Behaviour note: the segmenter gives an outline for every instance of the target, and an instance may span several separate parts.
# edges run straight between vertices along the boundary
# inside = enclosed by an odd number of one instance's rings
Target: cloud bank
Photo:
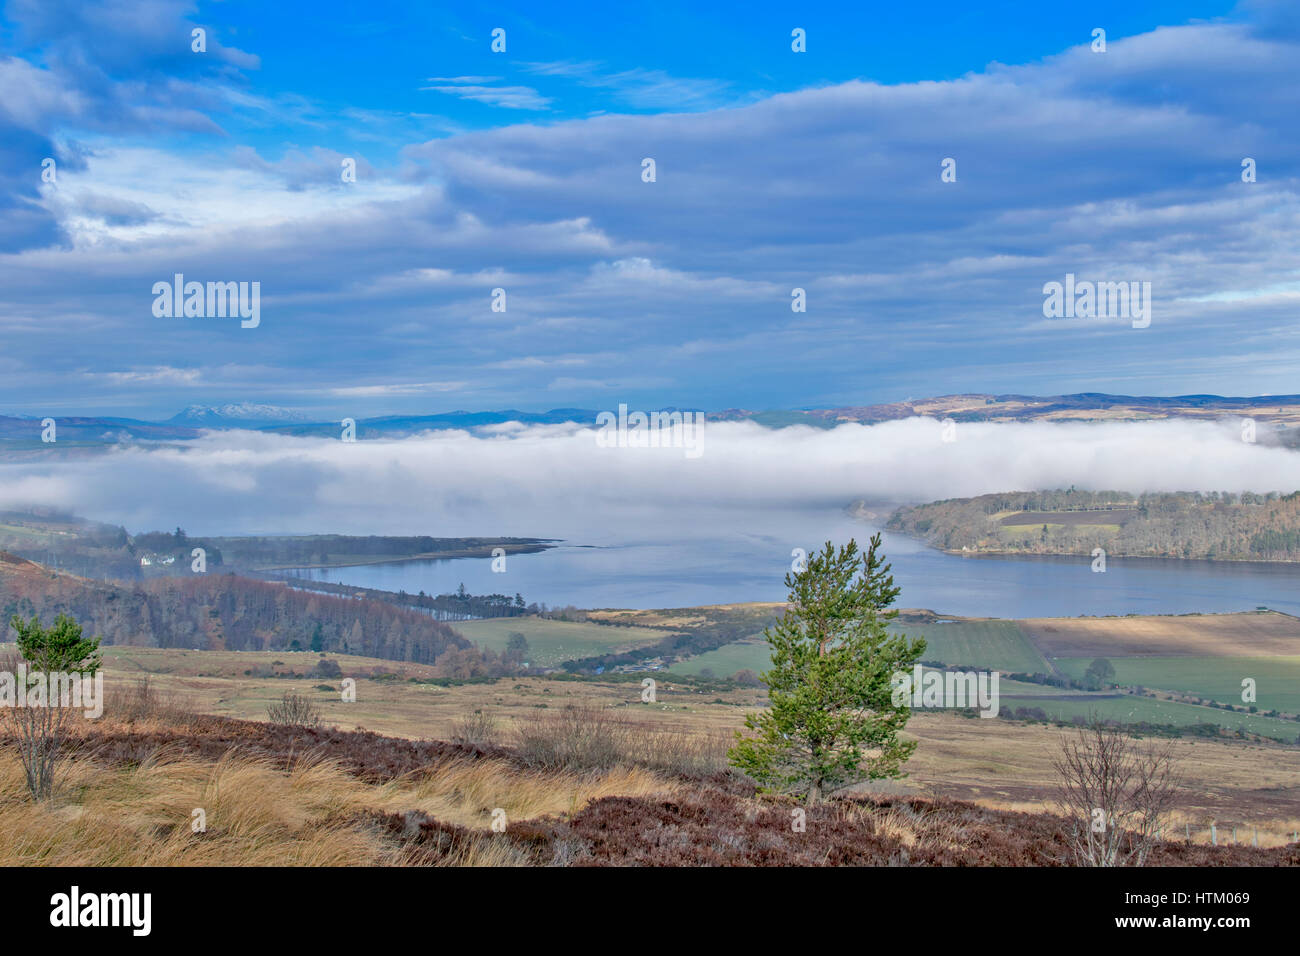
[[[122,447],[100,457],[5,465],[0,486],[0,507],[42,504],[125,525],[133,532],[181,525],[193,534],[314,533],[542,536],[594,542],[689,539],[726,531],[762,533],[767,513],[825,515],[859,498],[880,503],[906,503],[1003,491],[1066,487],[1144,491],[1300,490],[1300,453],[1243,441],[1234,422],[957,424],[954,441],[944,441],[944,427],[933,419],[910,419],[871,426],[845,424],[828,431],[802,427],[771,430],[746,422],[710,422],[704,427],[699,458],[688,458],[680,448],[601,448],[591,427],[505,425],[475,432],[436,432],[392,442],[303,439],[243,431],[213,432],[182,448]]]

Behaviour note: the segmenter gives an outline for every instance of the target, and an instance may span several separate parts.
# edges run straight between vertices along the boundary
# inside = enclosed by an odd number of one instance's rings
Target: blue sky
[[[9,2],[0,21],[0,399],[0,412],[39,415],[91,412],[165,418],[189,403],[263,402],[327,417],[513,407],[798,407],[858,404],[964,392],[1299,393],[1300,25],[1295,3],[753,5],[701,12],[696,4],[572,5],[314,4],[309,15],[286,5],[149,1],[84,4]],[[1069,274],[1100,281],[1151,281],[1152,325],[1135,330],[1126,319],[1045,319],[1042,286]],[[151,286],[179,272],[191,280],[260,282],[261,325],[249,330],[226,318],[155,318]],[[792,28],[807,30],[807,53],[790,51]],[[957,159],[957,182],[939,181],[943,158]],[[806,289],[807,312],[790,311],[792,288]],[[1256,159],[1257,182],[1241,182],[1242,158]],[[207,52],[190,51],[194,27],[207,30]],[[506,53],[490,51],[492,29],[506,30]],[[491,289],[506,289],[506,312],[491,311]],[[642,158],[655,158],[657,181],[641,181]],[[1089,49],[1095,27],[1106,29],[1106,53]],[[340,164],[355,159],[357,182],[340,182]],[[41,182],[44,158],[56,159],[57,182]]]

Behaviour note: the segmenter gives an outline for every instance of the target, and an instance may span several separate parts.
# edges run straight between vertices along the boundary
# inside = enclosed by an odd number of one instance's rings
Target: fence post
[[[1235,825],[1233,828],[1233,845],[1239,845],[1238,834],[1238,829]]]
[[[1186,840],[1190,843],[1190,823],[1185,823],[1185,830]]]
[[[1253,838],[1252,845],[1256,847],[1260,846],[1259,845],[1258,836],[1258,831],[1257,827],[1253,827]]]
[[[1211,837],[1212,845],[1217,846],[1217,829],[1216,824],[1212,823],[1210,828],[1211,832]]]

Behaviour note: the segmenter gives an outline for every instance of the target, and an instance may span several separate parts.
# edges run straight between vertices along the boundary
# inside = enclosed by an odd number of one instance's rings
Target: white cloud
[[[457,391],[467,386],[466,381],[444,381],[442,382],[396,383],[341,387],[330,390],[331,394],[342,397],[375,397],[397,395],[413,395],[432,394]]]
[[[452,78],[430,78],[436,85],[419,88],[423,91],[431,91],[455,96],[459,98],[510,109],[545,110],[552,101],[531,87],[512,85],[489,85],[500,78],[492,77],[464,76]]]
[[[941,424],[931,419],[911,419],[873,426],[843,425],[829,431],[802,427],[770,431],[750,423],[708,422],[702,436],[700,458],[687,459],[681,449],[598,448],[593,429],[566,425],[495,427],[478,432],[440,431],[402,440],[345,442],[246,432],[211,433],[181,449],[121,449],[100,457],[5,465],[0,483],[0,507],[36,504],[56,506],[137,529],[181,525],[196,533],[276,532],[429,533],[444,535],[507,534],[582,538],[586,536],[667,539],[747,527],[767,509],[838,509],[856,498],[900,503],[1004,491],[1075,486],[1086,489],[1295,491],[1300,485],[1300,453],[1241,441],[1238,424],[1179,421],[1113,424],[958,424],[955,442],[943,442]]]

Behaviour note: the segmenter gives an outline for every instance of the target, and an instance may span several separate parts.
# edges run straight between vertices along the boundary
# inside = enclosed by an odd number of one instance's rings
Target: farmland
[[[499,652],[504,651],[511,633],[521,633],[527,639],[530,650],[529,660],[533,667],[554,667],[565,661],[630,650],[655,643],[673,631],[646,627],[615,627],[580,621],[576,622],[560,621],[536,617],[513,617],[461,622],[457,622],[454,629],[481,647]]]
[[[1109,658],[1116,672],[1115,680],[1120,684],[1175,689],[1221,703],[1242,704],[1242,681],[1248,678],[1256,682],[1256,703],[1260,711],[1276,710],[1292,714],[1300,713],[1300,657],[1125,657]],[[1061,671],[1080,679],[1091,660],[1086,658],[1062,658],[1054,662]]]
[[[936,620],[926,623],[895,624],[890,626],[891,633],[902,633],[911,638],[924,637],[927,645],[923,660],[958,666],[979,666],[1007,671],[1032,672],[1046,671],[1048,666],[1040,654],[1024,636],[1016,622],[997,620]],[[746,668],[760,673],[770,666],[770,647],[760,638],[730,644],[672,666],[673,672],[696,675],[707,669],[717,676],[727,676]]]
[[[940,619],[931,623],[898,628],[905,631],[910,637],[923,636],[927,643],[924,659],[954,666],[977,666],[1012,672],[1042,672],[1048,668],[1042,655],[1026,637],[1016,621],[967,619],[953,620]]]
[[[1300,619],[1276,612],[1261,611],[1236,614],[1025,619],[1021,624],[1029,639],[1047,656],[1067,658],[1078,657],[1248,656],[1255,657],[1293,656],[1300,653]]]
[[[1004,714],[1027,708],[1063,722],[1095,715],[1127,724],[1147,723],[1188,728],[1210,724],[1230,733],[1244,732],[1290,743],[1300,738],[1300,723],[1287,718],[1300,712],[1300,621],[1288,615],[1263,610],[1239,614],[1009,620],[942,618],[922,611],[903,612],[908,622],[889,626],[892,631],[927,639],[924,660],[954,668],[972,668],[1070,678],[1080,682],[1093,659],[1104,658],[1115,668],[1114,689],[1102,694],[1044,684],[1002,681],[1001,691]],[[732,643],[672,665],[673,673],[725,677],[745,668],[760,673],[770,666],[770,648],[758,637]],[[1242,701],[1242,678],[1256,680],[1257,700]],[[1128,691],[1137,686],[1147,690],[1143,696]],[[1253,702],[1258,713],[1246,712]],[[1283,717],[1266,715],[1275,710]]]
[[[1000,705],[1004,716],[1010,716],[1022,708],[1042,711],[1051,720],[1065,722],[1096,717],[1128,725],[1147,724],[1187,728],[1210,724],[1232,733],[1241,732],[1291,744],[1300,738],[1300,725],[1293,721],[1236,711],[1227,711],[1209,706],[1119,692],[1097,692],[1075,691],[1063,693],[1049,686],[1002,680],[1000,688]]]
[[[750,640],[732,643],[673,665],[671,669],[676,673],[697,676],[710,673],[717,676],[728,676],[746,668],[760,674],[771,666],[771,648],[765,640]]]

